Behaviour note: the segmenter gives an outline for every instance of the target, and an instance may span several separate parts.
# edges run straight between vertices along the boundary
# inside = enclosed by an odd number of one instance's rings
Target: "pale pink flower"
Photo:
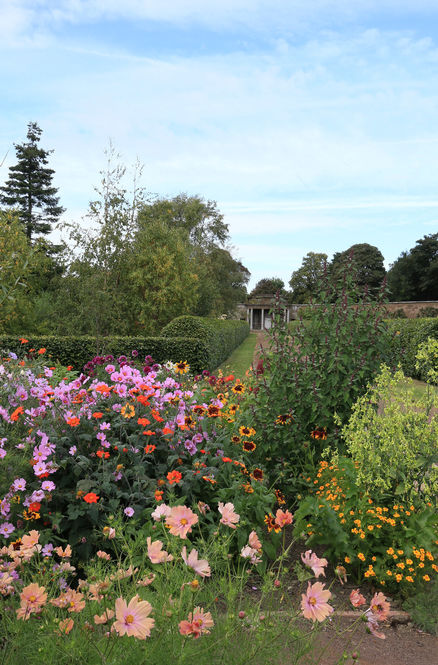
[[[219,522],[234,529],[236,528],[236,525],[239,521],[240,515],[234,512],[234,507],[233,503],[226,503],[225,506],[222,502],[218,502],[218,509],[222,516]]]
[[[162,550],[163,545],[162,541],[158,540],[153,542],[151,541],[151,537],[147,537],[147,550],[148,556],[150,560],[153,564],[156,564],[171,561],[173,560],[173,556],[168,554],[166,550]]]
[[[74,621],[70,618],[65,618],[67,619],[60,620],[58,625],[58,629],[56,632],[59,634],[63,634],[68,635],[71,631],[74,625]]]
[[[22,539],[22,541],[21,545],[22,549],[30,549],[36,547],[34,546],[38,544],[40,533],[36,530],[31,530],[28,535],[23,535],[21,541]]]
[[[137,593],[130,601],[128,605],[123,598],[118,598],[115,602],[116,620],[112,627],[120,636],[125,635],[132,636],[140,639],[144,639],[150,636],[151,630],[154,626],[155,622],[149,615],[152,611],[152,607],[149,602],[140,600]]]
[[[151,514],[151,516],[155,521],[159,521],[164,515],[164,517],[168,517],[171,513],[172,508],[164,503],[161,504],[159,504]]]
[[[293,516],[288,510],[284,511],[280,510],[282,509],[278,509],[276,513],[275,521],[277,525],[281,528],[282,528],[287,525],[292,524],[293,518]]]
[[[25,587],[20,594],[20,607],[17,611],[17,618],[27,620],[31,613],[38,613],[45,604],[47,599],[47,593],[45,593],[45,587],[41,587],[36,583],[32,583]]]
[[[378,624],[379,620],[376,614],[374,614],[369,608],[365,614],[367,621],[367,627],[372,634],[376,637],[380,639],[387,639],[384,633],[378,631]]]
[[[155,579],[156,575],[155,574],[151,574],[137,581],[137,585],[140,586],[149,586]]]
[[[66,599],[68,612],[80,612],[85,606],[85,602],[83,594],[72,589],[69,589],[66,593]]]
[[[109,539],[114,539],[116,535],[116,532],[114,528],[106,526],[106,527],[103,528],[103,535]]]
[[[316,577],[320,576],[321,574],[325,576],[324,568],[329,562],[324,558],[318,558],[318,556],[310,550],[308,550],[303,554],[305,555],[301,554],[301,558],[304,564],[310,567]]]
[[[262,549],[262,545],[255,531],[252,531],[249,536],[248,543],[250,547],[260,552]]]
[[[94,622],[97,626],[98,625],[104,624],[111,620],[115,615],[114,611],[110,609],[106,609],[101,615],[94,614]]]
[[[198,559],[198,552],[196,549],[192,549],[189,555],[187,556],[186,546],[184,546],[181,553],[183,559],[187,566],[191,568],[198,574],[202,577],[211,577],[211,570],[207,561],[208,560]]]
[[[257,556],[259,552],[255,549],[248,545],[246,545],[246,546],[242,548],[240,555],[243,558],[249,558],[251,562],[251,563],[256,565],[262,561],[261,557]]]
[[[204,612],[203,608],[195,607],[193,613],[189,613],[188,617],[188,621],[181,621],[179,624],[179,632],[183,635],[192,635],[195,639],[199,638],[202,634],[207,634],[211,631],[209,629],[215,625],[210,612]]]
[[[178,536],[183,539],[186,539],[187,533],[191,533],[192,529],[191,527],[198,522],[198,517],[191,509],[184,506],[176,506],[171,509],[170,514],[166,516],[165,524],[170,527],[169,532],[173,535]]]
[[[64,550],[60,547],[57,547],[53,550],[62,558],[67,558],[71,557],[72,553],[72,550],[70,545],[68,544]]]
[[[109,553],[100,550],[96,552],[96,556],[99,558],[107,561],[111,559],[111,555]]]
[[[385,595],[381,592],[379,592],[374,594],[370,604],[370,608],[373,614],[377,617],[378,621],[383,621],[387,618],[390,607],[390,603],[386,599]]]
[[[317,582],[312,585],[309,582],[306,594],[302,594],[302,598],[301,607],[304,617],[313,621],[321,622],[335,610],[327,602],[331,596],[331,591],[324,589],[324,584]]]
[[[355,589],[351,591],[350,596],[350,600],[353,606],[355,607],[359,607],[365,604],[366,602],[364,596],[360,593],[359,589]]]

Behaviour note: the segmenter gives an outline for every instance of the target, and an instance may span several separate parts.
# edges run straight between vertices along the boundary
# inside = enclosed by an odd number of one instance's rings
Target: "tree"
[[[319,282],[324,275],[326,270],[327,260],[327,254],[321,253],[308,252],[306,256],[303,258],[301,267],[297,270],[293,272],[289,284],[292,292],[291,297],[291,302],[300,304],[309,302],[317,297],[317,289]]]
[[[195,314],[202,316],[228,314],[232,313],[238,303],[245,301],[247,296],[246,285],[250,277],[250,272],[241,262],[233,258],[230,252],[226,249],[215,246],[207,253],[199,254],[196,260],[196,270],[199,277],[198,300],[195,310]]]
[[[249,295],[249,297],[253,297],[259,295],[273,295],[279,291],[283,293],[285,284],[281,278],[275,277],[269,278],[263,278],[257,282],[254,288]]]
[[[415,300],[438,300],[438,233],[427,235],[416,241],[416,245],[407,252],[403,252],[391,267],[388,273],[388,284],[392,300],[398,301]]]
[[[384,258],[379,249],[366,243],[352,245],[349,249],[342,252],[335,253],[332,261],[330,265],[330,270],[335,279],[342,279],[345,271],[350,269],[350,263],[355,273],[355,282],[360,289],[368,288],[370,293],[377,293],[381,286],[386,274],[384,263]]]
[[[28,123],[27,142],[20,144],[14,144],[18,163],[9,169],[9,178],[4,186],[0,187],[0,203],[16,209],[29,241],[36,235],[48,235],[52,229],[52,224],[57,221],[65,210],[59,204],[59,199],[56,195],[58,189],[52,186],[52,181],[54,170],[47,167],[48,157],[54,150],[47,151],[38,147],[42,131],[35,122]]]
[[[143,206],[139,214],[139,220],[143,223],[156,220],[166,221],[167,225],[185,229],[189,235],[191,243],[206,250],[218,245],[223,247],[229,239],[228,225],[223,222],[223,215],[219,212],[216,201],[206,201],[198,196],[192,196],[182,193],[170,199],[158,198],[154,201]]]

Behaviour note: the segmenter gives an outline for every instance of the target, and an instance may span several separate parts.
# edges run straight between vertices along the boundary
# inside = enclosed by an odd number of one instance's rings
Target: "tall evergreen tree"
[[[42,131],[35,122],[30,122],[28,126],[27,141],[21,144],[14,144],[18,163],[9,169],[9,178],[4,186],[0,187],[0,203],[17,210],[29,242],[37,234],[49,235],[53,223],[57,221],[65,209],[59,205],[59,199],[56,195],[58,190],[52,186],[52,181],[54,170],[47,167],[49,156],[54,150],[45,151],[38,146]]]

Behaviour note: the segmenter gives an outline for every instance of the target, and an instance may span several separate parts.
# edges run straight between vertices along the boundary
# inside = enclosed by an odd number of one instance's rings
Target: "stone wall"
[[[411,301],[407,302],[391,302],[386,304],[386,307],[389,313],[392,313],[398,310],[402,309],[405,313],[408,318],[417,318],[420,310],[426,307],[431,307],[438,310],[438,301]]]

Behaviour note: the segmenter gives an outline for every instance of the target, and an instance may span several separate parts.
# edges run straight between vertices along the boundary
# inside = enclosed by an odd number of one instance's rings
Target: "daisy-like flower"
[[[293,421],[293,417],[289,413],[287,414],[280,414],[276,419],[275,423],[280,425],[284,425],[289,424]]]
[[[248,542],[249,546],[259,552],[262,550],[262,545],[255,531],[252,531],[249,536]]]
[[[64,635],[68,635],[71,631],[74,626],[74,621],[70,618],[65,618],[67,619],[60,620],[58,624],[58,629],[56,632],[61,635],[64,634]]]
[[[218,509],[222,516],[219,522],[234,529],[236,528],[236,525],[239,521],[240,515],[235,512],[233,503],[229,502],[224,505],[222,502],[218,502]]]
[[[326,428],[315,428],[310,434],[311,437],[316,440],[326,440],[327,438],[327,433]]]
[[[248,440],[244,440],[246,441],[243,441],[242,446],[243,450],[247,452],[253,452],[256,448],[256,444],[252,441]]]
[[[111,559],[111,555],[104,551],[100,550],[96,552],[96,556],[99,558],[103,560],[109,560]]]
[[[147,538],[147,550],[148,556],[151,562],[155,564],[172,561],[174,556],[168,554],[168,552],[162,549],[163,545],[162,541],[158,540],[152,542],[151,538],[149,535]]]
[[[189,371],[189,367],[190,367],[187,361],[183,361],[179,362],[174,365],[174,369],[176,373],[185,374]]]
[[[149,602],[140,600],[137,593],[130,601],[128,605],[123,598],[117,598],[115,604],[116,620],[111,628],[121,636],[126,635],[142,639],[148,638],[155,623],[154,619],[148,617],[153,609]]]
[[[168,527],[171,534],[179,537],[185,539],[188,533],[192,532],[192,526],[198,522],[198,517],[191,509],[184,506],[176,506],[171,508],[170,514],[166,516],[165,522]]]
[[[318,577],[321,575],[325,575],[324,568],[328,563],[327,559],[323,558],[319,558],[312,550],[308,550],[303,554],[301,554],[301,558],[304,564],[311,568],[315,576]]]
[[[45,587],[41,587],[36,583],[32,583],[24,588],[20,594],[20,607],[17,611],[17,618],[27,620],[31,613],[38,613],[46,603],[47,597],[47,593],[45,593]]]
[[[255,435],[256,431],[254,428],[246,426],[242,426],[240,427],[239,428],[239,434],[244,437],[248,438]]]
[[[383,621],[387,618],[390,608],[390,604],[382,592],[379,592],[374,594],[370,604],[370,608],[373,614],[377,617],[378,621]]]
[[[350,596],[350,601],[354,607],[359,607],[365,604],[366,602],[364,596],[360,593],[359,589],[355,589],[351,591]]]
[[[182,550],[181,555],[186,565],[191,568],[199,575],[202,577],[211,577],[211,570],[207,560],[198,559],[198,552],[196,549],[192,549],[188,557],[186,547],[185,545]]]
[[[115,615],[115,614],[114,610],[108,609],[107,609],[102,613],[104,614],[99,615],[95,614],[94,617],[94,623],[97,625],[101,625],[106,623],[112,619]]]
[[[317,582],[311,585],[309,581],[307,592],[302,595],[301,609],[304,617],[313,621],[321,622],[335,610],[327,602],[331,596],[331,591],[324,589],[324,584]]]
[[[253,548],[249,545],[247,545],[242,548],[240,555],[242,558],[246,558],[250,559],[251,563],[256,565],[262,561],[261,557],[258,556],[259,552],[258,550]]]
[[[265,514],[264,522],[266,523],[268,530],[269,534],[273,529],[277,534],[281,529],[281,527],[276,523],[275,519],[271,513],[270,513],[266,515]]]
[[[282,528],[287,525],[292,524],[293,518],[293,516],[288,510],[284,511],[280,509],[279,508],[276,512],[275,522]]]
[[[160,521],[163,516],[166,517],[170,515],[172,508],[164,503],[161,504],[159,504],[151,514],[151,517],[156,521]]]
[[[239,381],[237,381],[235,385],[231,389],[233,393],[238,394],[242,394],[245,392],[245,388],[244,384]]]
[[[129,517],[132,517],[134,514],[134,509],[131,507],[126,507],[124,510],[124,514]]]
[[[195,639],[199,638],[202,634],[207,634],[211,631],[209,629],[215,625],[210,612],[204,612],[203,608],[199,607],[195,607],[193,613],[189,613],[188,617],[188,621],[181,621],[179,624],[179,632],[183,635],[192,635]]]
[[[0,535],[2,535],[6,538],[8,538],[15,529],[14,525],[8,522],[4,522],[0,527]]]

